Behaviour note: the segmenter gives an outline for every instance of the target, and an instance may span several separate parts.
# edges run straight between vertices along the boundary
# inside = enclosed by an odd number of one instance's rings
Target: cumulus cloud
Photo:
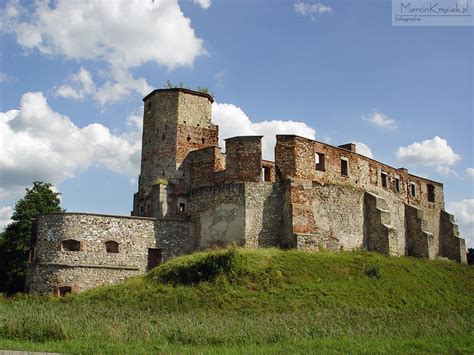
[[[371,115],[367,116],[362,116],[362,119],[374,125],[385,128],[390,129],[396,129],[397,127],[396,122],[395,120],[390,118],[384,114],[385,113],[374,111]]]
[[[440,175],[445,177],[454,176],[458,176],[458,174],[453,170],[448,167],[444,166],[437,166],[435,169],[436,172]]]
[[[474,177],[474,168],[467,168],[466,171],[467,175],[471,177]]]
[[[96,85],[89,71],[82,67],[79,72],[68,77],[65,84],[60,86],[55,91],[55,95],[80,101],[89,96],[96,100],[102,105],[120,100],[124,97],[130,96],[134,91],[144,95],[152,91],[152,87],[148,84],[144,78],[134,79],[128,71],[120,69],[114,68],[109,73],[112,80],[108,81],[104,84],[100,86]]]
[[[474,247],[474,199],[464,199],[464,200],[452,202],[447,205],[447,211],[455,215],[456,220],[459,224],[461,235],[461,237],[465,238],[468,243],[471,247]]]
[[[10,206],[6,206],[4,207],[0,207],[0,231],[2,231],[6,226],[12,222],[11,217],[13,213],[13,208]]]
[[[316,131],[303,122],[276,120],[271,120],[260,122],[252,122],[242,109],[232,104],[221,103],[214,103],[212,107],[213,119],[214,123],[219,124],[220,146],[224,148],[225,146],[223,139],[235,136],[248,135],[263,135],[262,146],[262,154],[264,159],[274,160],[274,148],[276,141],[275,134],[293,134],[312,139],[315,138]]]
[[[0,198],[13,198],[23,191],[24,187],[30,185],[32,181],[39,180],[56,184],[73,177],[80,171],[86,169],[92,165],[100,166],[121,174],[127,175],[131,177],[138,174],[141,144],[141,122],[131,115],[128,120],[128,132],[116,134],[101,124],[94,123],[81,128],[76,126],[69,118],[56,112],[51,109],[42,93],[38,92],[34,93],[30,92],[23,95],[19,109],[0,113],[0,191]]]
[[[435,136],[434,138],[420,142],[416,142],[405,147],[399,147],[396,156],[402,162],[410,164],[414,166],[419,165],[448,167],[453,165],[462,158],[460,155],[454,152],[445,139]]]
[[[0,18],[4,31],[14,35],[18,44],[26,50],[36,50],[44,55],[76,60],[100,60],[110,68],[110,79],[95,91],[81,91],[81,85],[84,84],[83,69],[74,77],[67,79],[77,86],[66,84],[59,88],[57,94],[75,99],[82,99],[86,94],[95,93],[100,102],[108,102],[127,95],[131,90],[143,94],[149,87],[144,78],[134,79],[128,70],[150,62],[172,69],[182,66],[191,67],[197,57],[206,53],[202,40],[196,36],[190,20],[182,12],[177,0],[143,1],[115,0],[85,0],[79,1],[59,0],[57,1],[39,1],[29,6],[23,6],[17,1],[9,1],[2,10]],[[199,5],[204,8],[210,6],[210,0],[198,0]]]
[[[334,10],[330,7],[321,3],[314,3],[314,4],[302,2],[303,1],[298,1],[298,2],[294,4],[294,11],[298,14],[304,16],[312,16],[324,14],[332,14]]]
[[[354,142],[355,145],[356,143],[356,152],[367,157],[372,158],[374,157],[372,152],[370,148],[365,144],[361,142]]]
[[[208,9],[211,5],[211,0],[193,0],[195,4],[198,4],[201,8],[206,9]]]

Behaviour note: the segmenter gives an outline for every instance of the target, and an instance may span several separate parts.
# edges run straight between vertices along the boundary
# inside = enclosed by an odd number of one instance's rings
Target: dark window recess
[[[395,178],[394,181],[394,188],[395,192],[400,192],[400,180],[399,178]]]
[[[67,295],[68,293],[72,293],[72,288],[69,286],[62,286],[57,288],[57,296],[59,297],[63,297]]]
[[[113,241],[107,241],[106,243],[105,241],[105,246],[107,254],[108,253],[119,253],[119,245],[117,242]]]
[[[262,169],[262,173],[263,181],[271,181],[271,168],[269,167],[263,167]]]
[[[205,138],[203,138],[201,140],[203,145],[204,143],[205,145]]]
[[[186,204],[184,203],[179,203],[179,212],[183,213],[186,212]]]
[[[81,244],[79,241],[70,239],[71,240],[65,240],[61,242],[61,250],[64,251],[81,251]]]
[[[320,153],[316,153],[315,155],[316,169],[318,171],[325,171],[325,154]]]
[[[434,185],[429,184],[427,185],[428,191],[428,201],[431,202],[435,202],[435,189]]]
[[[149,102],[147,104],[147,111],[150,112],[151,112],[152,108],[152,104],[153,103]]]
[[[348,176],[349,165],[347,160],[343,159],[341,159],[341,175],[346,176]]]
[[[410,183],[410,193],[412,197],[416,197],[416,185],[414,183]]]
[[[382,187],[387,188],[388,186],[388,178],[386,173],[385,172],[381,172],[381,177]]]
[[[165,140],[165,134],[162,135],[162,140]]]
[[[149,248],[148,251],[148,262],[147,269],[149,270],[161,264],[162,260],[162,251],[161,249]]]
[[[188,134],[187,139],[188,142],[191,141],[191,138]]]

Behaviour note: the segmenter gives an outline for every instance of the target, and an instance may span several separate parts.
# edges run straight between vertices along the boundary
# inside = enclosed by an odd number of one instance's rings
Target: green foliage
[[[382,277],[381,272],[379,267],[375,265],[372,265],[367,268],[366,273],[367,276],[375,279],[379,279]]]
[[[205,87],[198,86],[196,89],[193,89],[185,86],[184,83],[185,82],[180,81],[179,83],[175,84],[169,80],[168,79],[165,85],[165,87],[168,89],[179,88],[184,88],[197,91],[198,92],[199,92],[210,95],[213,99],[214,97],[214,93],[212,92],[210,92],[209,88]]]
[[[16,203],[12,218],[13,222],[8,225],[5,230],[0,239],[0,292],[10,294],[22,291],[24,287],[24,280],[27,260],[31,236],[31,221],[41,214],[60,212],[65,212],[60,207],[59,193],[55,192],[51,189],[52,185],[44,182],[35,181],[32,188],[27,188],[25,196]]]
[[[233,248],[193,254],[173,259],[151,271],[143,277],[134,277],[118,285],[96,288],[81,294],[73,294],[59,300],[22,294],[10,299],[0,299],[0,348],[77,353],[226,353],[315,353],[471,353],[474,346],[472,319],[474,315],[474,268],[459,264],[406,258],[388,257],[371,253],[326,252],[312,253],[271,249],[249,250]],[[368,273],[382,276],[375,281]]]

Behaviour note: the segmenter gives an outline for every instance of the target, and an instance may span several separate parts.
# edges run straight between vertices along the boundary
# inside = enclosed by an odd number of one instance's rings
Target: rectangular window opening
[[[316,169],[318,171],[325,171],[325,154],[320,153],[316,153],[315,155]]]
[[[186,212],[186,204],[184,203],[179,203],[179,212],[183,213]]]
[[[388,178],[387,173],[382,171],[381,174],[381,179],[382,187],[384,188],[388,188]]]
[[[400,192],[400,179],[397,177],[395,177],[394,182],[395,182],[394,187],[395,192]]]
[[[345,158],[341,158],[341,175],[344,176],[348,176],[349,168],[349,163],[347,159]]]
[[[434,185],[430,184],[427,185],[428,191],[428,201],[431,202],[435,202],[435,189]]]
[[[414,183],[410,183],[410,194],[412,197],[416,197],[416,184]]]
[[[271,181],[271,168],[269,167],[263,167],[262,170],[262,180],[265,181]]]

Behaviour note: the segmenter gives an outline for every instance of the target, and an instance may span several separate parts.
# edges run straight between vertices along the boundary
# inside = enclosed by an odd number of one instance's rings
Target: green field
[[[311,253],[270,249],[253,250],[229,249],[180,257],[160,266],[143,277],[137,277],[115,286],[98,288],[82,294],[68,296],[60,300],[25,295],[0,300],[0,349],[68,352],[137,353],[167,352],[256,353],[299,352],[384,353],[474,353],[474,267],[443,260],[431,261],[408,258],[387,257],[371,253]]]

